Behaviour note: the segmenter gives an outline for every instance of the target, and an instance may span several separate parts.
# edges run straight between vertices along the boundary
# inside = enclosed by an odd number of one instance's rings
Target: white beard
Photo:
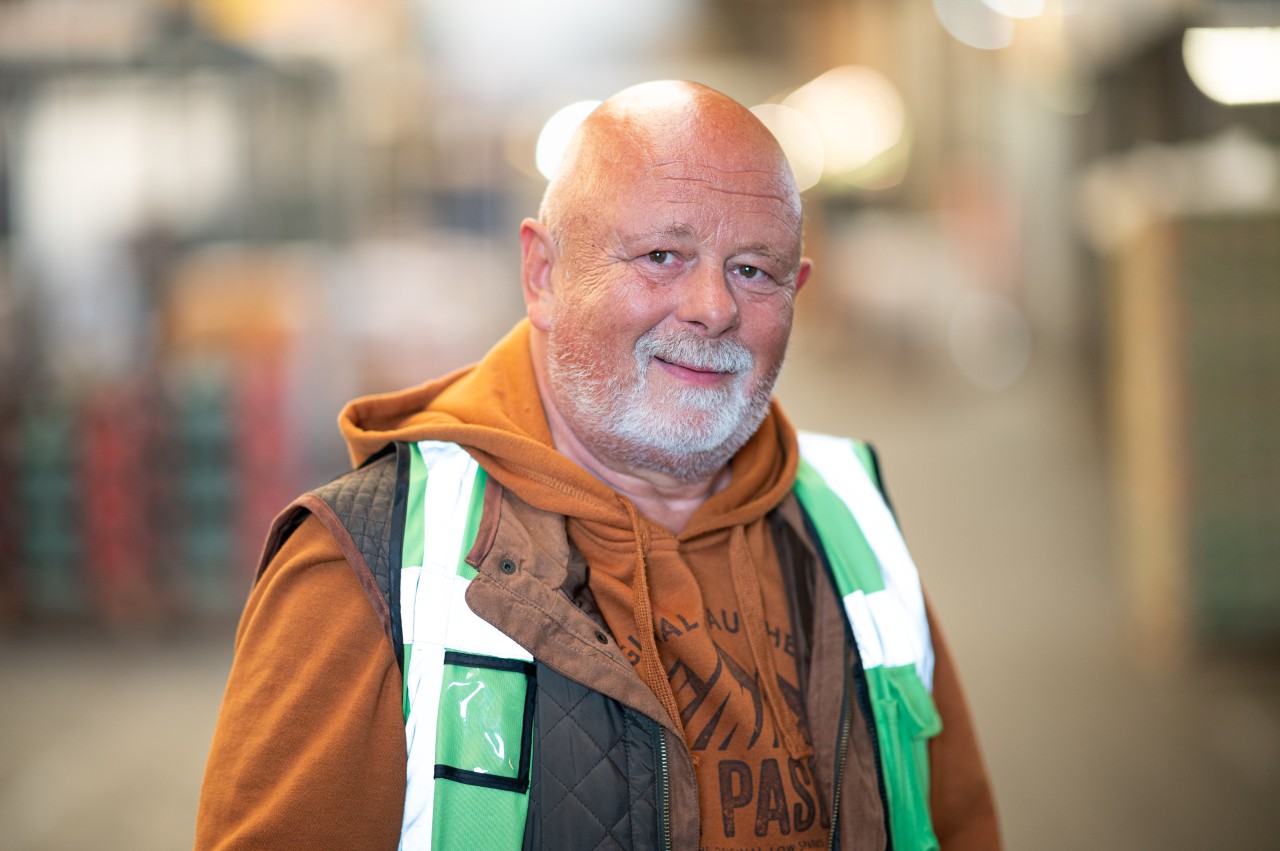
[[[690,334],[652,329],[636,341],[634,374],[604,375],[585,349],[558,338],[555,324],[548,338],[550,387],[564,416],[579,439],[595,453],[630,466],[657,471],[683,481],[699,481],[719,471],[758,428],[767,412],[777,368],[750,387],[746,384],[755,361],[751,353],[738,340],[706,340]],[[681,365],[735,374],[729,386],[709,388],[689,387],[651,388],[648,379],[653,357]]]

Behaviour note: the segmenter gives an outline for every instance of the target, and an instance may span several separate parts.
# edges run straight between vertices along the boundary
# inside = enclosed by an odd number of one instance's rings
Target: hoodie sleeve
[[[379,620],[333,538],[314,517],[308,517],[281,548],[251,592],[237,632],[235,656],[206,767],[196,825],[196,849],[341,848],[397,848],[403,812],[406,755],[399,669]]]
[[[943,732],[929,741],[930,779],[930,806],[934,829],[942,851],[998,851],[1002,846],[992,790],[971,717],[947,643],[930,608],[928,614],[935,659],[933,698],[943,721]]]

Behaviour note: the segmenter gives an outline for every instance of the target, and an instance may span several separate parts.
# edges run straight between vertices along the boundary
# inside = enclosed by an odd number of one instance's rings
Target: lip
[[[667,361],[655,356],[653,359],[666,373],[683,382],[700,386],[715,386],[727,378],[732,377],[733,373],[729,373],[709,370],[703,370]]]

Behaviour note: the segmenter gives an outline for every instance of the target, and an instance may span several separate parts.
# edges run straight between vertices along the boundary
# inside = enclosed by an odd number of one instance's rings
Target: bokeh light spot
[[[535,160],[539,172],[549,180],[553,177],[558,168],[573,135],[584,120],[601,102],[597,100],[574,102],[562,108],[552,115],[544,125],[537,141],[535,152]]]
[[[802,191],[815,185],[822,176],[824,161],[823,139],[811,121],[796,109],[780,104],[763,104],[751,108],[751,112],[774,134],[783,150],[791,166],[798,190]]]
[[[978,49],[991,50],[1001,49],[1012,43],[1013,23],[1010,18],[997,12],[980,0],[932,0],[938,21],[950,35],[965,45]]]
[[[1183,54],[1188,73],[1197,87],[1213,100],[1230,105],[1280,102],[1280,27],[1258,27],[1254,28],[1189,28],[1183,36]]]
[[[903,138],[906,122],[906,113],[902,99],[891,82],[874,69],[858,66],[843,66],[828,71],[796,90],[784,100],[784,105],[795,109],[810,121],[821,138],[825,154],[823,172],[825,176],[840,177],[860,169],[896,146]]]

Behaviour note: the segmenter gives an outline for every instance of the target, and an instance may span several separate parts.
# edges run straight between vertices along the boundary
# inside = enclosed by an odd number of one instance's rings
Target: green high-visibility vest
[[[411,445],[400,596],[404,651],[404,708],[409,761],[401,849],[520,849],[525,833],[533,742],[534,664],[529,653],[468,608],[463,595],[475,572],[464,560],[474,543],[479,524],[487,475],[457,444],[426,441]],[[817,531],[864,666],[885,783],[889,828],[895,850],[925,851],[938,848],[929,817],[927,739],[940,731],[940,720],[931,698],[933,654],[918,576],[892,515],[877,486],[869,448],[855,441],[807,433],[800,435],[802,459],[794,491]]]

